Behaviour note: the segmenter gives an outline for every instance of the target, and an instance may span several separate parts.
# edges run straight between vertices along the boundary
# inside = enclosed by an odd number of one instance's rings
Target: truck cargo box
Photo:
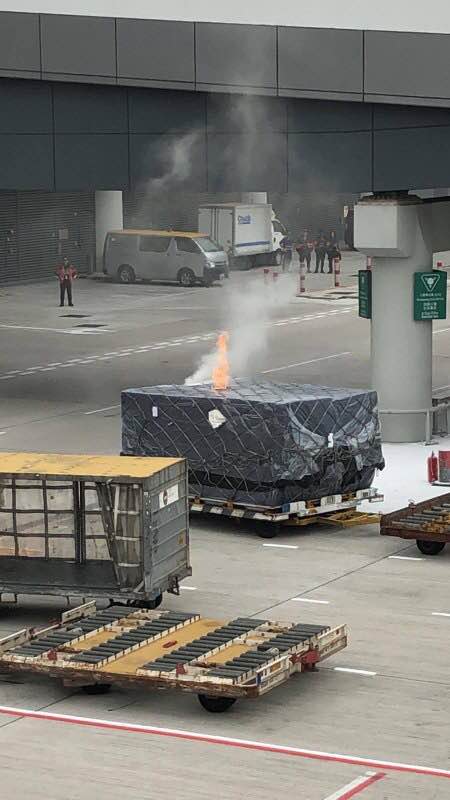
[[[376,393],[372,391],[330,388],[307,385],[278,384],[262,381],[238,380],[226,391],[216,391],[210,386],[160,386],[127,390],[122,393],[122,451],[130,455],[186,456],[189,466],[189,494],[193,497],[275,508],[297,501],[350,492],[370,487],[376,470],[384,467],[382,452]]]

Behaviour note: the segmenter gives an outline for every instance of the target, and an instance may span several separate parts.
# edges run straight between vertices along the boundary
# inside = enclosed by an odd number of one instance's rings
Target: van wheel
[[[192,287],[195,283],[195,276],[191,269],[184,268],[179,271],[178,276],[178,281],[182,287]]]
[[[136,279],[135,273],[132,267],[128,265],[124,265],[119,268],[118,273],[118,278],[120,282],[125,284],[134,283]]]

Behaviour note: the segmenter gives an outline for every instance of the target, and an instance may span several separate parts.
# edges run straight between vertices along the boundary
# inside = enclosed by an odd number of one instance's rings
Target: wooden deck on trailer
[[[283,683],[296,673],[315,668],[316,664],[347,646],[347,630],[345,625],[334,627],[310,624],[277,622],[249,617],[241,617],[227,622],[202,617],[194,613],[146,610],[115,606],[99,611],[93,601],[62,615],[61,621],[42,630],[24,630],[0,639],[0,672],[18,672],[35,673],[62,680],[65,685],[77,686],[92,690],[116,684],[151,689],[177,689],[197,694],[201,703],[207,710],[223,711],[239,697],[257,697]]]

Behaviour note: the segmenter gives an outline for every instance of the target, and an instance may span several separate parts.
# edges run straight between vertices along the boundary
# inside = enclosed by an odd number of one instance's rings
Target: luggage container
[[[92,602],[63,614],[61,622],[41,630],[23,630],[0,639],[0,672],[39,674],[60,680],[67,686],[83,688],[88,694],[102,694],[115,685],[126,688],[157,689],[175,689],[196,694],[203,708],[214,713],[226,711],[239,698],[254,698],[264,694],[285,682],[296,673],[315,669],[318,663],[347,647],[347,629],[345,625],[333,625],[278,622],[250,617],[240,617],[226,622],[202,617],[198,614],[189,612],[134,610],[116,607],[100,610]]]
[[[30,594],[105,598],[112,601],[153,608],[160,604],[164,592],[179,593],[179,581],[190,574],[187,481],[185,460],[177,458],[162,458],[21,453],[3,453],[0,462],[0,601],[7,595]]]

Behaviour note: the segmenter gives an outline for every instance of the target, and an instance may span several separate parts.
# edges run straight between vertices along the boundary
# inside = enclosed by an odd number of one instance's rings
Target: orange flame
[[[212,378],[213,388],[216,390],[223,391],[229,388],[230,382],[230,371],[228,353],[228,346],[229,336],[228,332],[224,332],[219,335],[217,341],[217,360],[215,368],[213,369]]]

